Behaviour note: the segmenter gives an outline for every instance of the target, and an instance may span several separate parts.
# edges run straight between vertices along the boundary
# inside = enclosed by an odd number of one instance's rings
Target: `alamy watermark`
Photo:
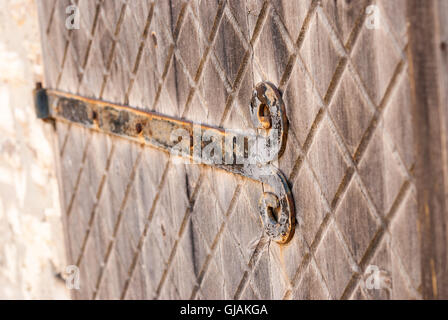
[[[193,125],[192,131],[182,128],[177,128],[171,131],[170,142],[172,145],[170,149],[175,163],[196,164],[231,165],[248,165],[265,164],[277,159],[281,148],[279,136],[281,134],[280,130],[270,129],[268,135],[261,134],[252,129],[242,130],[228,130],[206,129],[200,125]]]
[[[80,279],[79,268],[75,265],[68,265],[65,270],[66,274],[66,278],[65,280],[67,289],[71,290],[76,289],[74,290],[79,290],[80,288]]]

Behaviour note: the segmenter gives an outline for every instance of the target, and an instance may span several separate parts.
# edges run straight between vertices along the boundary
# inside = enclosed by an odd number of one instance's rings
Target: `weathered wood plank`
[[[67,246],[72,263],[80,265],[82,289],[76,292],[75,298],[123,299],[232,298],[242,299],[413,298],[444,296],[446,252],[434,243],[446,243],[442,214],[447,196],[448,156],[446,98],[448,80],[445,73],[437,72],[437,86],[429,86],[433,73],[446,64],[446,4],[440,0],[425,8],[413,1],[229,1],[99,1],[78,1],[81,15],[81,30],[64,29],[66,2],[39,1],[46,80],[46,86],[227,128],[251,128],[248,103],[255,83],[262,80],[271,81],[282,90],[289,121],[288,139],[284,154],[276,164],[288,178],[297,210],[297,232],[289,244],[281,246],[265,238],[256,207],[264,187],[256,182],[203,166],[175,163],[168,154],[76,127],[57,123],[61,192],[65,201]],[[365,282],[370,265],[376,266],[392,283],[377,289],[368,289]],[[406,23],[417,23],[414,13],[418,8],[426,19],[416,30],[407,31]],[[433,257],[438,289],[433,290],[431,263],[428,254]],[[380,19],[373,26],[368,5],[373,5]],[[424,221],[424,202],[431,206],[429,224]],[[429,105],[441,106],[428,114]],[[431,167],[431,179],[423,175]],[[428,199],[425,190],[434,190]],[[423,238],[417,236],[421,226]]]
[[[448,253],[446,245],[448,238],[448,227],[446,187],[447,183],[447,147],[446,138],[447,134],[446,65],[446,32],[446,21],[448,13],[446,5],[439,1],[429,1],[424,5],[417,1],[409,1],[407,5],[407,13],[410,25],[409,30],[410,43],[408,52],[410,65],[410,80],[417,160],[415,171],[417,191],[418,219],[420,228],[422,265],[422,293],[425,298],[448,298],[448,288],[445,284],[448,280]]]

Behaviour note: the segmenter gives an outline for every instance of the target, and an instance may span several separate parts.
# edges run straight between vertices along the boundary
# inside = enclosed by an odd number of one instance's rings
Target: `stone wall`
[[[41,48],[39,41],[39,32],[36,6],[33,0],[1,0],[0,5],[0,228],[0,299],[66,299],[70,296],[64,282],[65,257],[59,200],[52,145],[52,127],[37,120],[34,115],[31,92],[36,81],[42,81]]]

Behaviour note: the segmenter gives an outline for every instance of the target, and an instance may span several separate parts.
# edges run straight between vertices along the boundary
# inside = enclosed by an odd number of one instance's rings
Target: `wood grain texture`
[[[422,267],[422,274],[424,278],[422,291],[425,298],[434,299],[439,298],[444,299],[448,298],[448,290],[446,286],[448,279],[448,253],[446,244],[448,243],[448,224],[447,181],[448,177],[447,138],[448,131],[446,125],[448,120],[446,91],[447,87],[446,64],[447,59],[446,44],[446,18],[448,14],[448,5],[440,1],[430,1],[423,6],[419,2],[409,1],[407,8],[410,24],[410,43],[409,50],[412,108],[414,121],[417,158],[415,174],[418,193],[418,219],[421,233]]]
[[[408,1],[274,1],[185,1],[87,0],[72,1],[80,8],[81,25],[79,30],[65,30],[65,1],[39,0],[39,6],[45,62],[46,86],[90,97],[102,99],[227,128],[251,128],[248,105],[254,84],[262,80],[272,81],[282,91],[290,124],[285,152],[277,164],[288,178],[297,210],[297,226],[294,238],[288,245],[273,244],[265,237],[256,207],[264,186],[255,182],[204,166],[177,164],[165,153],[72,126],[57,123],[61,192],[63,199],[69,261],[81,268],[81,289],[73,293],[74,298],[119,299],[340,299],[418,299],[423,297],[425,253],[419,233],[419,202],[421,197],[416,165],[421,156],[414,147],[420,140],[412,110],[410,65],[406,10]],[[380,289],[370,289],[364,284],[372,265],[377,266],[385,279],[390,278],[392,283]],[[368,5],[376,5],[380,20],[376,29],[366,27],[371,17],[365,13]],[[446,51],[441,51],[439,64],[446,63]],[[445,75],[441,75],[440,87],[446,85]]]

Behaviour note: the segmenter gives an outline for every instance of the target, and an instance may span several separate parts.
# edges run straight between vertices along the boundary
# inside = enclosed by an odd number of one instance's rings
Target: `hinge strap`
[[[192,163],[199,163],[219,168],[263,183],[266,189],[259,203],[259,213],[266,232],[270,238],[280,243],[286,243],[293,236],[295,211],[291,193],[286,178],[271,162],[278,159],[285,147],[287,131],[287,121],[284,103],[278,90],[271,83],[262,82],[255,87],[250,105],[251,118],[257,130],[230,130],[214,127],[143,110],[43,88],[39,84],[34,92],[36,113],[38,118],[46,120],[52,119],[71,123],[161,149]]]

